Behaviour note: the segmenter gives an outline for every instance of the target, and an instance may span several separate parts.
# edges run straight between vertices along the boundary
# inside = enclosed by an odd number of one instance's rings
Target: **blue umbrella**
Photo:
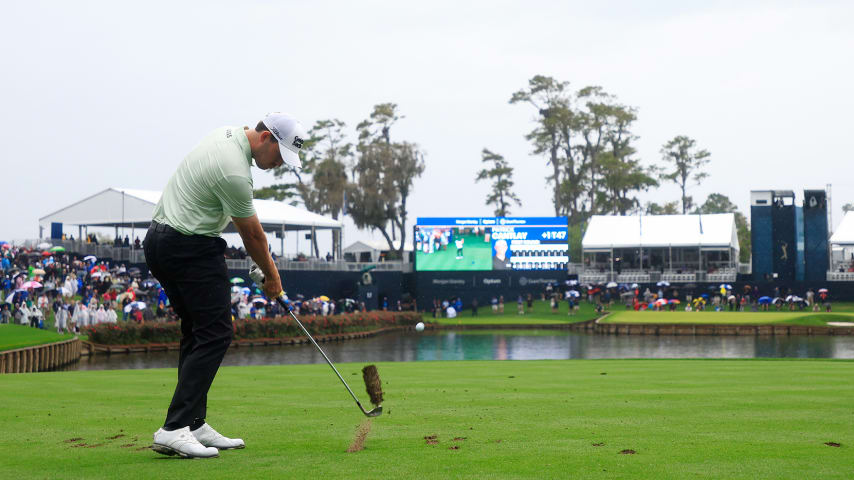
[[[704,294],[701,295],[701,297],[707,300],[708,300],[709,296],[709,295],[704,293]]]
[[[763,296],[758,299],[759,304],[771,304],[772,300],[772,298],[768,296]]]

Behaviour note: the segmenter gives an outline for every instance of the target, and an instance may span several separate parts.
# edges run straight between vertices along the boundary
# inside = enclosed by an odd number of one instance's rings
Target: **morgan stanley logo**
[[[295,135],[292,145],[298,148],[299,149],[301,149],[303,145],[303,139]]]

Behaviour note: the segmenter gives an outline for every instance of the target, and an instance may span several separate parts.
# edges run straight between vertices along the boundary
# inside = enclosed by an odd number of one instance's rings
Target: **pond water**
[[[854,336],[686,336],[600,335],[554,330],[441,330],[424,332],[396,332],[363,339],[320,345],[332,361],[365,363],[387,361],[583,359],[616,358],[823,358],[854,359]],[[229,350],[223,362],[223,366],[325,363],[323,358],[311,344],[292,346],[246,347]],[[177,364],[178,351],[149,353],[100,355],[85,357],[75,364],[68,366],[67,370],[174,368]]]

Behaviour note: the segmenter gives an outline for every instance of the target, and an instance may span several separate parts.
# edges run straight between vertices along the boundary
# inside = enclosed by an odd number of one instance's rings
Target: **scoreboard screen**
[[[569,261],[567,217],[419,217],[414,228],[415,271],[479,271],[502,270],[566,270]]]

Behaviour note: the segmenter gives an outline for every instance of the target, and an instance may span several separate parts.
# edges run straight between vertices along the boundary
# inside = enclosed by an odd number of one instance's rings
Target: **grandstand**
[[[582,241],[582,265],[579,272],[579,279],[584,283],[602,283],[613,281],[624,283],[655,283],[663,280],[672,283],[714,282],[731,282],[737,280],[739,248],[734,213],[701,215],[621,216],[592,216]]]

